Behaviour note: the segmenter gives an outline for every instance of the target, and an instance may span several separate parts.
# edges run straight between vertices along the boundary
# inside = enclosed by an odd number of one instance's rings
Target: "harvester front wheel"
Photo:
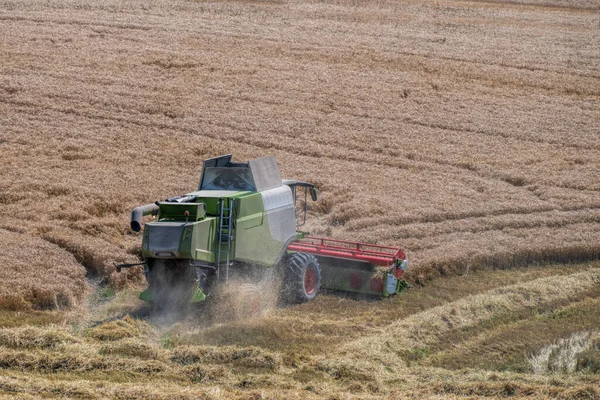
[[[284,301],[288,303],[302,303],[314,300],[318,293],[321,281],[321,271],[320,266],[317,260],[313,255],[302,253],[295,253],[290,256],[285,265],[284,278],[282,292]]]
[[[154,313],[165,313],[163,312],[185,314],[189,307],[190,301],[197,284],[196,281],[197,277],[194,268],[186,264],[169,260],[155,260],[151,263],[147,277],[152,296],[152,308]]]

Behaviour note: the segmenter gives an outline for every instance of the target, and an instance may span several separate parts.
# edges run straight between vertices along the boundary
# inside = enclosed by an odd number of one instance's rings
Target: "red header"
[[[369,262],[376,265],[383,266],[392,266],[396,260],[405,260],[405,253],[398,247],[383,246],[347,241],[325,238],[309,236],[294,242],[288,246],[288,250],[301,252],[330,257],[356,260]]]

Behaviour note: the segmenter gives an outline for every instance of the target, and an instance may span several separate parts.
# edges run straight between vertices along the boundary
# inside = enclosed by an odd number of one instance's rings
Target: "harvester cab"
[[[204,161],[198,190],[162,201],[134,208],[131,217],[131,230],[137,232],[142,231],[142,256],[148,287],[139,297],[161,307],[203,301],[223,284],[235,276],[236,282],[253,279],[268,271],[276,270],[281,281],[280,295],[284,301],[295,303],[313,300],[321,288],[384,296],[397,293],[407,285],[401,278],[408,264],[402,249],[309,236],[297,229],[306,223],[308,196],[315,202],[318,196],[316,188],[310,183],[293,180],[282,180],[275,159],[268,157],[242,162],[232,162],[230,154]],[[143,225],[143,216],[154,215],[154,220]],[[118,269],[129,267],[136,264],[121,264]]]

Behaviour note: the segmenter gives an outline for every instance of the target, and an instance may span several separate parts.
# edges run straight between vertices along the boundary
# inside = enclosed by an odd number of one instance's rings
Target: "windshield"
[[[245,167],[208,167],[204,169],[203,186],[199,189],[204,190],[228,190],[255,191],[255,186],[249,168]]]

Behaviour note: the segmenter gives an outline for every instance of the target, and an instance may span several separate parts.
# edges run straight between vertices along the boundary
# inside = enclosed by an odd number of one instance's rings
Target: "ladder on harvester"
[[[228,280],[228,272],[231,261],[231,248],[233,237],[233,213],[234,199],[221,199],[220,204],[220,213],[217,250],[217,257],[216,264],[218,276],[226,281]],[[224,261],[224,276],[221,277],[220,270],[221,265]]]

